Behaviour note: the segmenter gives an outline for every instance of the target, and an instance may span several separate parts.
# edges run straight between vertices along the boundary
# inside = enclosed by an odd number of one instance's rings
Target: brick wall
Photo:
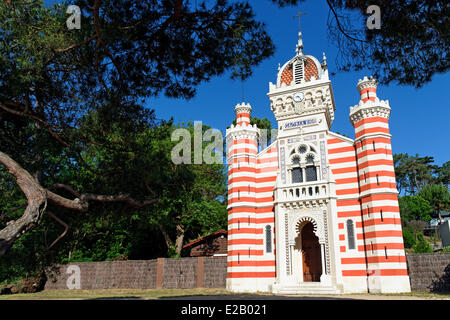
[[[411,284],[411,290],[416,291],[445,291],[450,292],[450,253],[427,253],[423,254],[413,254],[407,255],[408,270]]]
[[[198,258],[183,258],[179,259],[164,259],[164,266],[163,281],[162,288],[195,288],[197,281],[197,272]]]
[[[222,287],[225,288],[226,286],[227,264],[227,257],[220,257],[212,258],[214,257],[204,258],[204,268],[203,287],[208,288]]]
[[[142,289],[155,288],[193,288],[197,287],[214,288],[224,288],[226,284],[226,257],[191,257],[176,259],[163,258],[141,261],[137,260],[106,262],[83,262],[57,266],[47,273],[48,279],[44,289],[67,289],[67,280],[70,275],[66,273],[68,266],[75,265],[80,268],[80,284],[82,289],[138,288]],[[407,255],[407,261],[412,291],[450,291],[450,253],[435,254],[417,254]]]
[[[45,290],[56,289],[68,289],[67,284],[67,280],[72,275],[67,273],[69,266],[78,266],[80,271],[80,289],[99,289],[128,288],[133,289],[166,288],[225,287],[226,281],[226,257],[197,257],[194,258],[167,259],[163,258],[142,261],[138,260],[106,262],[76,262],[65,265],[56,266],[47,272],[47,281],[45,285]]]

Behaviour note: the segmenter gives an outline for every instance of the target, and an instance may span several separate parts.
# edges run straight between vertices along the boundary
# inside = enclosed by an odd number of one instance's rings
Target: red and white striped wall
[[[357,87],[358,90],[360,94],[361,101],[364,103],[370,100],[371,101],[375,101],[376,99],[376,91],[378,83],[377,82],[373,77],[367,78],[365,76],[363,80],[359,80]]]
[[[375,93],[375,99],[361,103],[352,112],[351,118],[355,131],[355,143],[360,191],[361,221],[363,230],[362,237],[364,244],[360,249],[365,252],[366,258],[369,292],[393,292],[410,291],[403,241],[401,222],[398,203],[398,192],[396,186],[395,175],[388,121],[390,109],[386,102],[375,103],[371,101],[379,101]],[[369,84],[375,82],[371,78]],[[373,113],[373,109],[381,111]],[[358,86],[365,84],[360,82]]]
[[[361,135],[356,143],[356,149],[358,161],[358,172],[361,189],[361,202],[363,217],[365,241],[366,245],[365,249],[368,261],[368,276],[407,276],[406,256],[404,252],[402,230],[398,202],[398,193],[396,187],[395,176],[390,139],[385,133],[387,119],[380,119],[374,117],[370,119],[365,119],[354,124],[356,131],[363,132],[368,130],[367,125],[371,128],[376,127],[382,129],[379,135]]]
[[[244,122],[239,122],[237,117],[237,126],[227,130],[228,148],[228,250],[227,273],[227,288],[233,291],[253,291],[257,290],[268,291],[269,287],[273,282],[275,277],[275,256],[274,251],[275,247],[273,193],[276,179],[278,162],[276,142],[258,154],[258,129]],[[266,227],[270,227],[271,252],[266,251]],[[242,114],[236,106],[236,113],[238,118]]]
[[[353,140],[334,133],[330,132],[327,141],[327,151],[332,179],[334,179],[337,199],[336,203],[337,207],[338,241],[339,253],[335,256],[340,257],[338,263],[340,263],[345,292],[361,292],[367,290],[366,278],[367,270],[366,266],[361,215],[361,208],[359,200],[360,194],[358,179],[356,152]],[[349,247],[349,235],[353,235],[354,239],[354,248]],[[347,230],[350,228],[354,230]]]
[[[236,105],[235,109],[236,117],[236,124],[239,125],[250,125],[250,122],[251,106],[248,104],[243,103],[241,104]]]

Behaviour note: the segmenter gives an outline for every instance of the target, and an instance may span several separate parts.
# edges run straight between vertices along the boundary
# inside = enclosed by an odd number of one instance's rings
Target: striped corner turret
[[[237,104],[235,108],[236,118],[236,124],[239,125],[249,125],[250,123],[250,116],[252,109],[250,105],[251,104],[247,104],[243,103],[241,104]]]
[[[376,91],[378,84],[377,80],[375,78],[371,77],[370,78],[364,77],[364,79],[360,79],[357,85],[357,88],[360,94],[361,100],[361,101],[365,103],[369,100],[371,101],[375,101],[377,96]]]
[[[241,286],[241,278],[252,278],[251,273],[254,269],[256,259],[254,257],[260,253],[256,249],[259,239],[259,235],[257,233],[261,231],[255,228],[256,200],[256,179],[259,129],[254,125],[250,125],[250,119],[251,105],[242,103],[235,107],[237,126],[232,125],[226,132],[227,145],[228,179],[228,248],[227,271],[227,287],[231,290],[239,290]]]
[[[357,87],[361,94],[361,99],[358,106],[350,108],[350,119],[355,130],[355,142],[358,177],[360,192],[359,200],[362,213],[362,227],[367,270],[369,292],[409,292],[410,288],[403,242],[402,231],[398,201],[398,192],[396,186],[390,134],[388,122],[391,109],[388,101],[379,100],[376,94],[377,83],[375,79],[366,77],[359,81]]]

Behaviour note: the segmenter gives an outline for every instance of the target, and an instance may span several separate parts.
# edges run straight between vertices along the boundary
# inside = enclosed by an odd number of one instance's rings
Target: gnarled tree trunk
[[[144,201],[140,202],[135,200],[128,195],[122,194],[113,196],[90,194],[91,193],[81,194],[74,190],[69,186],[60,184],[53,186],[71,192],[76,198],[72,200],[61,196],[47,189],[43,188],[35,178],[15,161],[6,154],[0,151],[0,164],[4,165],[12,176],[14,176],[18,185],[24,193],[28,203],[24,213],[19,219],[9,221],[6,227],[0,230],[0,257],[4,255],[6,252],[18,238],[26,232],[31,230],[37,227],[47,206],[47,201],[59,206],[68,209],[81,212],[86,212],[89,207],[89,201],[104,202],[122,202],[131,207],[137,208],[147,206],[157,202],[159,198]]]
[[[37,226],[47,205],[47,193],[33,177],[16,162],[7,155],[0,151],[0,161],[16,179],[17,183],[27,198],[28,204],[23,215],[19,219],[8,222],[6,227],[0,230],[0,256],[4,255],[7,250],[21,235]]]

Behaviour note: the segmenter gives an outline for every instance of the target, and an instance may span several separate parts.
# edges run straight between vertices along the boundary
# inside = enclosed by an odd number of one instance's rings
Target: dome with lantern
[[[277,79],[276,83],[269,82],[269,91],[268,95],[271,104],[271,108],[277,121],[282,121],[299,117],[308,117],[320,114],[324,114],[329,129],[334,119],[334,114],[335,106],[331,83],[328,72],[326,55],[324,53],[322,62],[312,55],[305,55],[303,52],[303,42],[301,30],[298,34],[298,42],[296,46],[296,52],[295,56],[285,63],[282,67],[278,67]]]
[[[325,54],[323,54],[323,61],[321,64],[318,59],[313,56],[303,54],[303,46],[302,33],[299,31],[299,39],[296,48],[296,55],[281,67],[279,67],[276,86],[279,88],[296,84],[302,84],[313,81],[325,79],[328,80],[328,76],[326,58]]]

